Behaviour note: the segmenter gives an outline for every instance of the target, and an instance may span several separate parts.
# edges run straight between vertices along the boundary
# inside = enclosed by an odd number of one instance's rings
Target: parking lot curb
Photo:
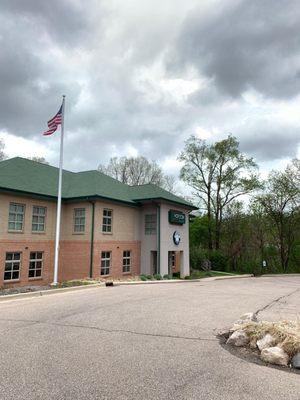
[[[0,295],[0,303],[5,302],[10,300],[14,300],[39,297],[69,292],[73,292],[96,288],[105,287],[105,281],[98,284],[94,284],[61,288],[44,290],[40,290],[31,292],[22,293],[7,295]],[[196,279],[189,279],[183,280],[177,279],[171,280],[137,281],[113,281],[113,286],[145,285],[162,284],[188,283],[203,282],[207,282],[219,280],[249,278],[254,276],[248,274],[246,275],[234,275],[215,277],[211,277]]]
[[[51,289],[34,291],[30,292],[13,294],[9,295],[1,295],[0,298],[0,303],[5,301],[21,299],[28,298],[32,298],[51,295],[62,293],[80,291],[82,290],[103,287],[106,285],[104,283],[100,283],[98,284],[94,284],[78,286],[69,287],[63,288]]]

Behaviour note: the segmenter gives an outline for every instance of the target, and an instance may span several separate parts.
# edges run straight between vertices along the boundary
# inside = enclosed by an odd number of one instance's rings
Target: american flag
[[[62,104],[59,110],[55,116],[47,122],[48,128],[49,129],[42,134],[46,136],[53,134],[57,129],[59,124],[60,126],[62,122],[62,118],[63,104]]]

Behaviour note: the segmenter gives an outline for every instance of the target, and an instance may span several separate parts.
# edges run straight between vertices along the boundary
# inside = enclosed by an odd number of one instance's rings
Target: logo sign
[[[175,245],[179,245],[180,241],[181,241],[181,237],[179,233],[180,232],[175,231],[173,234],[173,241]]]
[[[174,210],[169,210],[169,223],[178,225],[182,225],[185,224],[186,218],[185,214],[183,212]]]

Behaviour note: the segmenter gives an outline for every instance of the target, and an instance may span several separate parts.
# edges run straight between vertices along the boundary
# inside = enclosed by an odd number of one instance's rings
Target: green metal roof
[[[76,173],[64,170],[63,175],[62,197],[64,200],[97,197],[122,202],[133,205],[146,200],[163,200],[182,205],[190,208],[197,209],[192,204],[177,196],[157,186],[150,184],[138,186],[130,186],[122,183],[96,170],[80,172]],[[57,197],[58,168],[23,158],[18,157],[6,160],[0,162],[0,190],[19,192],[55,198]]]

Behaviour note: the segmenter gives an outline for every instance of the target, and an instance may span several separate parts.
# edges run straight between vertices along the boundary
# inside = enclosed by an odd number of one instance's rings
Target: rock
[[[286,354],[282,348],[275,346],[277,347],[271,347],[263,349],[261,353],[261,358],[264,362],[283,366],[287,366],[289,361],[289,357],[288,354]]]
[[[256,350],[257,348],[257,343],[255,339],[251,339],[253,340],[250,340],[250,344],[249,345],[252,350]]]
[[[231,345],[239,347],[246,346],[249,342],[249,338],[245,332],[241,330],[236,330],[238,331],[233,332],[231,336],[229,338],[226,343]]]
[[[217,332],[217,336],[225,339],[228,339],[231,333],[229,329],[223,329],[225,330],[221,330]]]
[[[272,335],[268,334],[266,334],[262,339],[258,340],[256,344],[260,351],[264,350],[263,349],[271,347],[275,345],[276,344],[276,340]]]
[[[244,313],[236,322],[235,320],[234,326],[236,325],[240,325],[244,324],[248,322],[257,322],[257,318],[256,314],[252,313]]]
[[[300,369],[300,352],[298,352],[292,359],[291,363],[293,368]]]

